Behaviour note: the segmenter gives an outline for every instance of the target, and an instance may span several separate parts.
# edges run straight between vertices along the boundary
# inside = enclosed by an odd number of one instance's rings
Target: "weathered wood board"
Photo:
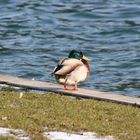
[[[132,105],[139,106],[140,108],[140,98],[127,96],[113,93],[102,92],[91,90],[84,89],[80,89],[77,91],[68,91],[63,89],[63,86],[56,84],[45,82],[32,80],[21,78],[5,75],[0,74],[0,84],[4,84],[13,86],[17,87],[21,87],[30,89],[39,90],[47,91],[57,93],[71,96],[85,98],[91,98],[99,100],[115,102],[120,103]]]

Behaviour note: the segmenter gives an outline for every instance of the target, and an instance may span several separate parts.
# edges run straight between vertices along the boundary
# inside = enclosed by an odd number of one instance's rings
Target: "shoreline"
[[[53,92],[57,94],[60,94],[70,96],[83,98],[94,99],[104,101],[119,103],[129,105],[140,107],[140,98],[129,96],[119,94],[115,94],[107,92],[93,91],[95,90],[80,89],[77,91],[70,91],[64,90],[62,85],[55,84],[46,82],[32,80],[21,78],[16,77],[7,75],[1,75],[0,73],[0,84],[9,85],[15,87],[19,87],[27,89],[42,91],[49,92]]]

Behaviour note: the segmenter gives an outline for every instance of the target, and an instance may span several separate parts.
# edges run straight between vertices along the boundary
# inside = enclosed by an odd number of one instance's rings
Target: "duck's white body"
[[[75,85],[75,82],[77,82],[77,83],[81,81],[84,81],[87,77],[89,73],[89,71],[87,67],[81,60],[70,58],[66,58],[62,60],[61,60],[58,65],[54,71],[54,74],[58,83],[63,84],[71,85]]]
[[[57,81],[59,83],[64,85],[64,89],[69,90],[78,90],[77,85],[78,82],[83,81],[88,77],[90,70],[89,66],[87,61],[90,60],[86,57],[85,57],[81,51],[72,50],[69,54],[68,58],[65,58],[61,60],[58,64],[58,65],[53,72],[53,74],[54,74]],[[74,88],[68,88],[67,85],[74,85]]]

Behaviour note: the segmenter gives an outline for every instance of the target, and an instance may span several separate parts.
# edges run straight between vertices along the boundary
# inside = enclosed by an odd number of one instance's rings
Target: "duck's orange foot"
[[[74,86],[74,88],[70,88],[66,86],[68,85],[64,85],[64,89],[67,90],[71,91],[74,90],[78,90],[77,86]]]

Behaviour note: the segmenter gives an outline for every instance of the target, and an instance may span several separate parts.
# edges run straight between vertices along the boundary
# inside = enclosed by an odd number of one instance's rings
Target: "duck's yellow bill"
[[[87,61],[90,60],[88,57],[83,56],[83,59]]]

